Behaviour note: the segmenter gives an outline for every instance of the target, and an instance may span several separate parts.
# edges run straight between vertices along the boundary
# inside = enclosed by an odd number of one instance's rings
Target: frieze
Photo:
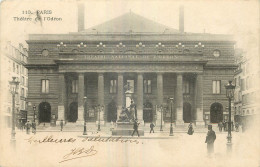
[[[59,72],[189,72],[202,73],[203,71],[203,66],[199,64],[185,64],[187,65],[179,64],[131,64],[133,63],[127,64],[105,63],[101,63],[99,64],[86,64],[88,65],[82,64],[60,64],[59,67]]]
[[[181,55],[172,55],[174,54],[168,55],[159,55],[161,54],[153,55],[109,55],[74,55],[68,54],[70,55],[60,55],[59,59],[57,59],[55,60],[59,62],[68,61],[78,61],[76,60],[85,61],[129,61],[175,61],[173,60],[180,61],[201,61],[202,59],[202,54]]]

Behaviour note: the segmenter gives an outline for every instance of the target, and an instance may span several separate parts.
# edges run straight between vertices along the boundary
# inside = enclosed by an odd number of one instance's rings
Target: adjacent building
[[[4,42],[1,46],[1,113],[3,120],[4,127],[11,127],[12,109],[12,96],[10,90],[10,86],[9,81],[12,81],[12,77],[16,77],[19,82],[20,82],[19,86],[18,93],[15,97],[15,105],[16,123],[21,122],[25,123],[27,116],[27,106],[28,84],[28,70],[24,67],[27,63],[28,55],[27,49],[21,44],[17,47],[10,42]]]
[[[130,89],[130,97],[136,106],[137,112],[136,116],[139,121],[146,123],[153,121],[159,123],[162,115],[163,122],[169,122],[172,114],[174,122],[177,126],[186,123],[193,122],[197,125],[202,125],[219,122],[227,119],[228,113],[226,109],[228,102],[225,92],[225,86],[229,80],[233,80],[235,68],[234,47],[235,42],[231,35],[222,35],[202,33],[188,33],[184,31],[184,20],[183,9],[180,10],[180,25],[179,30],[162,25],[131,12],[125,14],[114,19],[88,29],[84,29],[84,7],[79,7],[78,24],[79,32],[64,34],[30,34],[27,42],[29,46],[29,57],[27,66],[29,78],[29,90],[28,101],[37,106],[36,115],[38,123],[64,120],[68,123],[82,123],[84,119],[95,124],[99,117],[102,123],[117,121],[124,106],[129,108],[125,92]],[[32,108],[29,108],[29,117],[33,118],[34,113]],[[174,98],[172,107],[169,98]],[[98,110],[98,106],[103,106],[102,110]]]

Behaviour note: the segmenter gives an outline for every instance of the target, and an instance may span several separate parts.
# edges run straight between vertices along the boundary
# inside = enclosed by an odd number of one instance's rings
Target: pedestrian
[[[214,154],[214,142],[216,139],[216,135],[214,131],[212,129],[212,125],[208,125],[208,132],[207,134],[205,143],[207,143],[207,150],[209,157],[213,152]]]
[[[194,131],[192,124],[191,122],[188,127],[188,131],[187,134],[192,135],[193,135]]]
[[[26,125],[25,123],[26,129],[26,133],[29,134],[30,134],[30,129],[31,125],[29,121],[27,121]]]
[[[235,124],[236,132],[239,132],[239,123],[237,121]]]
[[[150,127],[150,133],[153,131],[154,134],[154,128],[155,126],[153,122],[151,122]]]
[[[60,122],[61,132],[63,129],[63,120],[61,120]]]
[[[133,128],[134,130],[131,136],[133,136],[136,131],[137,134],[139,138],[139,136],[138,127],[140,123],[137,122],[137,120],[135,120]]]
[[[223,127],[223,123],[221,122],[218,123],[219,131],[220,132],[222,132]]]
[[[36,123],[34,122],[32,122],[32,133],[36,134]]]

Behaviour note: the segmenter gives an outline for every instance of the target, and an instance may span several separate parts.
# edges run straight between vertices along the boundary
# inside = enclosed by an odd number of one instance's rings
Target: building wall
[[[27,100],[26,100],[28,92],[28,74],[27,70],[24,65],[27,63],[28,53],[27,54],[27,49],[24,48],[22,44],[20,44],[16,47],[10,42],[3,42],[1,46],[1,98],[4,100],[1,100],[1,114],[3,114],[4,120],[4,127],[10,127],[11,125],[12,107],[12,96],[10,92],[10,86],[9,81],[12,81],[12,77],[18,77],[17,81],[19,81],[20,82],[18,90],[17,89],[18,94],[16,94],[15,99],[15,106],[16,120],[20,119],[20,110],[26,111],[27,109]],[[23,93],[22,95],[22,91],[23,89]]]

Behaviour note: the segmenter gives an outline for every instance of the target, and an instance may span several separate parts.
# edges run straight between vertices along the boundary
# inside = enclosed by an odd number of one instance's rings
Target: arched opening
[[[110,121],[116,122],[117,118],[117,108],[116,104],[114,100],[112,100],[108,105],[108,114],[107,118],[108,122],[112,122]]]
[[[210,119],[211,123],[218,123],[223,121],[223,108],[222,104],[218,103],[213,103],[210,108]]]
[[[43,102],[39,104],[39,123],[44,122],[50,122],[51,118],[51,105],[47,102]]]
[[[76,122],[78,118],[78,103],[76,102],[72,102],[69,107],[69,113],[68,122]]]
[[[183,104],[183,117],[184,123],[190,123],[192,120],[191,105],[190,103],[186,102]]]
[[[143,112],[143,118],[144,122],[152,122],[153,120],[152,105],[153,104],[148,101],[146,101],[144,105]]]

